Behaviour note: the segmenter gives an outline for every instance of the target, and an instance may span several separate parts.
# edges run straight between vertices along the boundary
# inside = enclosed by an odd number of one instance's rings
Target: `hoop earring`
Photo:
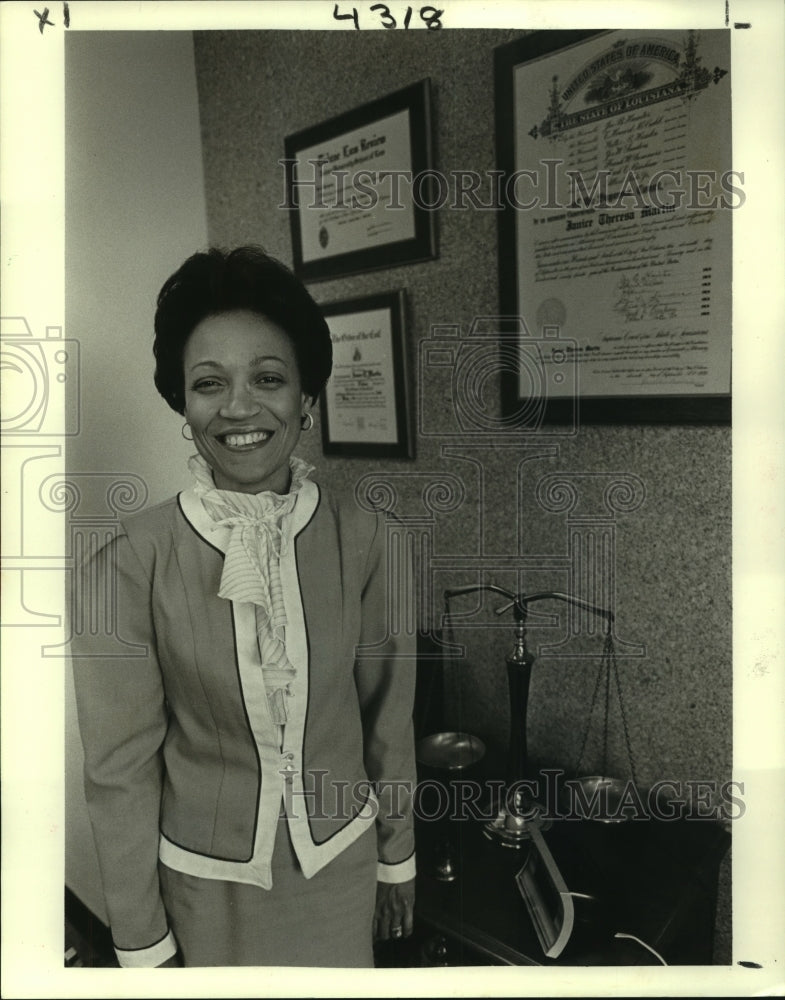
[[[193,437],[188,437],[186,434],[186,429],[190,426],[186,421],[181,429],[181,434],[183,438],[187,441],[191,442],[194,440]]]
[[[304,432],[310,431],[314,424],[314,420],[312,415],[309,411],[301,420],[301,430]]]

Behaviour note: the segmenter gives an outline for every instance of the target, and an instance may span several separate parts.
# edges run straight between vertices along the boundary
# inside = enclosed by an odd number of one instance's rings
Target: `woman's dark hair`
[[[235,310],[248,310],[272,320],[286,332],[292,343],[304,392],[315,400],[325,385],[332,368],[332,343],[328,326],[318,306],[302,283],[286,266],[255,246],[245,246],[229,251],[214,248],[193,255],[165,282],[158,296],[154,326],[155,386],[171,408],[182,415],[185,408],[183,357],[186,344],[194,328],[206,317]]]

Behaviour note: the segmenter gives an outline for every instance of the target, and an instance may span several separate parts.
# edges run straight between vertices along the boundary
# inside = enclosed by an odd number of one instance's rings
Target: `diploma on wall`
[[[410,175],[412,170],[409,140],[409,111],[404,110],[364,128],[356,129],[335,139],[299,151],[294,169],[297,190],[313,192],[310,201],[301,207],[299,217],[303,263],[325,260],[336,255],[366,250],[413,238],[415,234],[413,209],[401,203],[395,177]]]
[[[339,440],[356,443],[366,441],[371,437],[380,443],[392,443],[396,440],[394,388],[390,337],[382,335],[382,327],[386,322],[386,314],[379,310],[344,315],[331,332],[333,348],[332,390],[328,398],[327,409],[331,433]]]
[[[411,436],[407,403],[403,317],[403,292],[393,292],[322,305],[331,336],[333,348],[333,371],[321,400],[323,446],[326,454],[355,455],[369,457],[411,457]]]
[[[512,244],[516,266],[502,273],[503,311],[522,315],[531,339],[542,344],[542,388],[557,415],[579,398],[582,419],[630,420],[726,419],[730,415],[731,357],[732,216],[744,201],[743,174],[732,170],[729,32],[658,31],[546,32],[529,36],[527,54],[508,50],[503,73],[499,59],[497,83],[513,103],[512,131],[502,149],[514,179],[508,186],[503,231]],[[518,401],[532,392],[532,366],[521,365],[511,397]]]
[[[290,216],[295,271],[306,280],[317,280],[431,258],[436,254],[434,213],[423,206],[431,204],[431,151],[430,85],[427,79],[285,138],[286,203]]]

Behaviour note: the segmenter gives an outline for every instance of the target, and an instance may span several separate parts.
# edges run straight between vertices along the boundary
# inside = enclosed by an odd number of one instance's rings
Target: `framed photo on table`
[[[732,210],[744,203],[743,175],[731,169],[730,34],[724,30],[568,30],[535,32],[495,50],[497,163],[505,184],[499,219],[500,307],[509,343],[518,343],[518,363],[506,365],[501,378],[504,420],[578,427],[579,423],[727,423],[731,418]]]
[[[323,450],[326,455],[408,459],[413,457],[413,443],[408,401],[404,319],[405,313],[405,296],[402,290],[320,305],[329,327],[333,345],[333,368],[331,377],[321,397],[321,413]]]
[[[374,269],[432,259],[437,255],[433,194],[430,80],[426,79],[285,138],[287,207],[290,212],[294,270],[305,281],[317,281]]]

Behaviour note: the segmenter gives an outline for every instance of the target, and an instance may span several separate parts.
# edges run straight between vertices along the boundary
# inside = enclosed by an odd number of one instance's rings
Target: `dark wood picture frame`
[[[589,396],[582,394],[579,388],[575,398],[558,397],[541,401],[542,424],[621,424],[640,423],[663,424],[726,424],[731,422],[732,403],[731,391],[721,394],[685,395]],[[539,30],[497,48],[494,55],[495,121],[497,168],[509,177],[516,169],[516,128],[530,127],[529,116],[523,121],[515,121],[514,88],[514,73],[523,63],[562,54],[570,47],[575,49],[576,70],[587,57],[581,54],[581,44],[611,32],[603,30],[576,30]],[[499,291],[501,329],[514,339],[524,304],[518,301],[518,238],[516,226],[516,207],[503,199],[498,218]],[[507,365],[501,373],[501,395],[503,416],[513,418],[521,408],[518,372]],[[728,383],[730,387],[731,374],[728,370]]]
[[[430,80],[426,78],[412,85],[285,137],[287,204],[290,214],[294,270],[305,281],[318,281],[383,268],[433,259],[437,256],[437,245],[435,211],[425,206],[432,204],[432,121]],[[319,211],[318,206],[302,204],[300,188],[304,183],[296,184],[295,167],[304,152],[321,144],[340,143],[343,137],[359,129],[367,130],[372,136],[374,124],[402,112],[408,112],[407,158],[411,165],[411,178],[396,182],[395,193],[390,180],[390,195],[400,207],[385,210],[405,213],[413,228],[413,235],[307,260],[302,233],[303,213],[310,209]],[[375,161],[366,157],[353,176],[366,169],[373,170]],[[376,191],[376,199],[387,196],[386,184],[382,181],[382,189]],[[329,235],[326,226],[319,229],[319,240]],[[347,226],[341,232],[346,241]],[[318,176],[314,165],[312,175]],[[346,162],[353,165],[351,157]]]
[[[414,457],[414,443],[409,401],[406,341],[406,296],[402,289],[320,304],[334,338],[341,336],[339,326],[340,318],[368,312],[381,311],[387,313],[387,323],[380,333],[381,337],[389,339],[388,350],[384,351],[391,369],[383,373],[382,390],[385,385],[392,391],[395,429],[393,441],[389,440],[389,433],[377,434],[372,426],[363,430],[362,438],[358,440],[355,434],[342,436],[338,428],[331,425],[329,413],[340,391],[342,375],[338,358],[334,359],[333,375],[320,396],[322,440],[324,454],[330,456],[375,458],[410,459]],[[352,376],[358,378],[358,383],[374,374],[356,370],[352,364]],[[358,365],[368,363],[365,357]]]

